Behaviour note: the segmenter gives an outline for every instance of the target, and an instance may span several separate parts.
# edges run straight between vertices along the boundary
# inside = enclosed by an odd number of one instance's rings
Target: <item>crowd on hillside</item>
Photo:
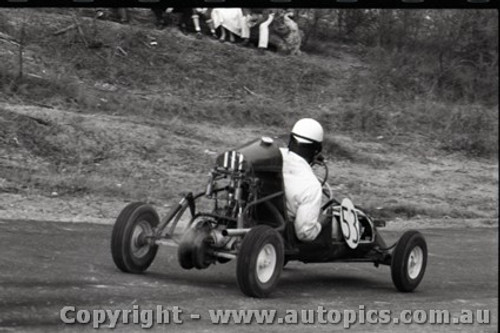
[[[288,54],[300,54],[301,33],[295,20],[293,10],[280,9],[244,8],[181,8],[155,7],[151,9],[154,14],[156,26],[160,29],[177,25],[184,34],[194,33],[198,39],[206,35],[223,42],[237,43],[242,46],[256,45],[261,54],[272,44],[278,51]],[[115,8],[111,11],[120,22],[125,23],[129,21],[129,14],[126,8]],[[101,18],[104,14],[102,9],[97,11],[97,16]]]

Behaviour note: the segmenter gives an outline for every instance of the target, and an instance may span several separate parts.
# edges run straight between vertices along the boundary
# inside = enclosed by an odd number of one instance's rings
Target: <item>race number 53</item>
[[[360,238],[360,231],[359,222],[355,211],[354,206],[351,200],[347,198],[344,198],[341,204],[340,222],[343,235],[345,240],[350,248],[355,249],[358,245]]]

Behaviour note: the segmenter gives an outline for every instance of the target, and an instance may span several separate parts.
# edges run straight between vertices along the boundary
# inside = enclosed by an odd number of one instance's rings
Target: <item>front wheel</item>
[[[128,205],[122,210],[118,217],[112,230],[111,249],[112,255],[114,262],[119,269],[128,273],[140,273],[146,270],[150,266],[156,255],[158,246],[150,242],[153,231],[157,226],[159,222],[159,218],[153,207],[144,203],[136,202]]]
[[[242,292],[248,296],[261,298],[266,297],[275,289],[284,264],[284,245],[281,235],[274,229],[268,226],[262,225],[253,228],[246,234],[242,241],[237,260],[237,278],[238,284]]]
[[[411,292],[419,285],[424,275],[427,262],[427,245],[425,239],[421,233],[415,230],[411,230],[404,233],[398,242],[392,256],[391,267],[391,274],[393,282],[397,289],[402,292]]]

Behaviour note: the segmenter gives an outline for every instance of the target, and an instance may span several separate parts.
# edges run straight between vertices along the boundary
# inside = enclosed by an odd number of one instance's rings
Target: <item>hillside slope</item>
[[[286,57],[271,53],[259,57],[255,50],[184,35],[173,28],[160,31],[153,29],[152,22],[137,20],[128,25],[92,20],[71,9],[36,10],[14,9],[3,12],[1,32],[17,38],[24,21],[26,34],[22,81],[15,79],[19,64],[18,45],[2,41],[0,52],[0,218],[15,218],[112,222],[126,201],[142,200],[156,204],[162,211],[175,202],[182,192],[203,188],[207,173],[216,154],[259,136],[285,134],[296,119],[306,116],[318,118],[327,130],[326,152],[328,156],[332,182],[339,197],[349,196],[376,215],[390,219],[470,219],[491,223],[498,215],[498,163],[496,159],[475,158],[443,150],[423,121],[412,123],[412,129],[382,126],[390,121],[405,123],[391,105],[381,110],[370,109],[352,84],[370,75],[371,67],[348,45],[335,45],[335,53],[329,57],[314,56]],[[422,100],[406,106],[409,110],[426,109],[428,101]],[[76,21],[82,28],[53,35]],[[149,14],[139,10],[140,18]]]

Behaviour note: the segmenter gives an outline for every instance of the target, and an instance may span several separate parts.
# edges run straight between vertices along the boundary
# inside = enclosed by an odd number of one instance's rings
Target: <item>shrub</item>
[[[450,110],[444,127],[441,132],[441,136],[442,148],[451,151],[461,151],[471,156],[491,157],[498,156],[498,109],[490,109],[475,105],[470,106],[464,106],[456,107]]]

